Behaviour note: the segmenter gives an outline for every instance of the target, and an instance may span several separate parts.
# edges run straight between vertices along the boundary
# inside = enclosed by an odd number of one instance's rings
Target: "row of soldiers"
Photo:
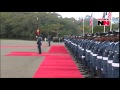
[[[113,31],[108,31],[110,32],[103,33],[87,34],[86,34],[83,36],[72,36],[74,35],[64,37],[64,41],[65,45],[76,58],[79,62],[82,62],[85,68],[83,69],[89,68],[91,70],[94,77],[103,78],[119,78],[119,32]]]

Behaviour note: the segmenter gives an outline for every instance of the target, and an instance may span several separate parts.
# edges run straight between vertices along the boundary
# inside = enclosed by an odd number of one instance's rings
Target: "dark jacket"
[[[42,45],[41,41],[41,37],[38,37],[37,42],[38,45]]]

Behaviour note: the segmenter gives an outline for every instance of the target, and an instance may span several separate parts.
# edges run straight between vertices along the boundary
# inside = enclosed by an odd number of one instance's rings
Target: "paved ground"
[[[3,78],[32,78],[36,71],[40,65],[44,58],[44,56],[39,56],[41,57],[35,56],[28,56],[30,57],[26,56],[4,56],[4,55],[9,53],[11,52],[18,51],[33,52],[37,52],[38,50],[37,51],[36,41],[32,41],[16,40],[1,40],[0,43],[1,44],[0,51],[0,72],[1,70],[0,75],[1,73],[0,77]],[[42,52],[46,52],[51,48],[48,46],[48,42],[42,42]],[[51,42],[51,45],[58,45],[62,44],[62,45],[65,43],[55,43]],[[2,47],[4,46],[23,46],[21,47]],[[29,47],[22,47],[24,46],[31,46]]]

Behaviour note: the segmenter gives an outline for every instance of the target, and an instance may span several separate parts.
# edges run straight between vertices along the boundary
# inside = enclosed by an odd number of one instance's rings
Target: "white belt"
[[[92,56],[97,56],[97,54],[92,54]]]
[[[91,52],[91,50],[86,50],[89,52]]]
[[[82,58],[85,58],[85,56],[82,56]]]
[[[97,56],[97,59],[102,59],[102,56]]]
[[[111,64],[113,61],[114,60],[108,60],[107,63]]]
[[[80,49],[83,50],[85,49]]]
[[[93,52],[91,52],[91,55],[93,55]]]
[[[103,68],[100,69],[103,71]]]
[[[107,52],[107,50],[104,51]]]
[[[108,60],[108,57],[103,57],[103,60]]]
[[[115,50],[115,52],[119,52],[117,51]]]
[[[112,63],[112,66],[115,67],[119,67],[119,63]]]

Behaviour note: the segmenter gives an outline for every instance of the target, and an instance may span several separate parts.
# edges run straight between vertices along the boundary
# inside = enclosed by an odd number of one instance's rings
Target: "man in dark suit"
[[[42,41],[41,43],[42,39],[41,35],[39,35],[37,40],[38,50],[39,50],[39,54],[41,54],[41,49]]]

